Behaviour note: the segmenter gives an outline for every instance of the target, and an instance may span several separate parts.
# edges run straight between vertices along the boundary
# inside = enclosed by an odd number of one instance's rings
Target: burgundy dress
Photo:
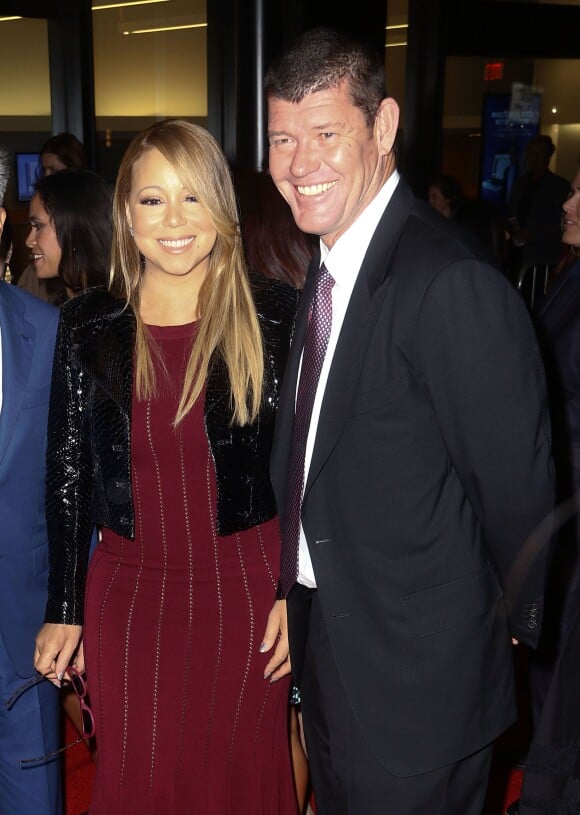
[[[136,533],[134,542],[104,529],[88,573],[84,641],[90,697],[95,718],[98,760],[90,815],[297,815],[288,737],[288,678],[271,684],[262,677],[269,655],[258,653],[268,613],[272,606],[279,561],[279,533],[276,519],[227,538],[215,534],[216,485],[214,466],[204,427],[203,397],[176,430],[172,426],[187,358],[195,333],[195,324],[151,329],[168,373],[156,362],[159,396],[147,401],[133,400],[131,444]]]

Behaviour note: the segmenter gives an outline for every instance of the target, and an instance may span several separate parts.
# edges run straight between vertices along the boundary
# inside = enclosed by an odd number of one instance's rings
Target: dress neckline
[[[186,338],[191,337],[195,332],[198,325],[198,321],[194,321],[183,325],[176,325],[162,326],[146,324],[146,327],[151,335],[155,339],[163,339]]]

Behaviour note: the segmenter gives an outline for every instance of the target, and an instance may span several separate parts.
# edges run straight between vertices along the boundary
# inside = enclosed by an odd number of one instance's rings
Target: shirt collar
[[[321,264],[324,263],[338,286],[344,286],[349,288],[353,286],[372,238],[380,220],[397,186],[400,176],[396,169],[388,178],[375,197],[367,206],[354,222],[330,249],[320,239]]]

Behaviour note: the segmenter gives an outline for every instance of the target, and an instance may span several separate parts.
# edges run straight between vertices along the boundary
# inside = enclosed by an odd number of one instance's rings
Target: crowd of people
[[[157,122],[136,135],[124,153],[113,189],[85,163],[81,143],[57,137],[42,147],[43,172],[30,203],[27,276],[17,287],[0,281],[0,515],[2,519],[0,600],[0,813],[62,815],[60,699],[97,761],[90,815],[273,815],[305,814],[312,788],[317,815],[482,815],[495,741],[517,718],[513,648],[528,648],[550,658],[520,803],[521,814],[577,812],[580,726],[573,709],[579,634],[575,499],[578,475],[576,357],[580,236],[580,173],[563,207],[560,237],[570,250],[540,311],[532,313],[502,268],[504,227],[488,208],[472,206],[448,175],[432,180],[428,202],[415,197],[396,164],[399,105],[387,94],[383,55],[339,31],[318,27],[302,34],[270,64],[264,78],[270,170],[263,190],[232,171],[221,148],[205,128],[176,118]],[[60,286],[56,300],[26,290],[30,274]],[[0,202],[7,186],[8,157],[0,151]],[[544,781],[557,762],[559,787]]]

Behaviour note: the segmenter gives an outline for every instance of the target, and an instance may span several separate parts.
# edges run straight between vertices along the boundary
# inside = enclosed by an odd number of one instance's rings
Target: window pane
[[[388,92],[398,103],[401,110],[401,122],[404,114],[404,93],[406,72],[408,5],[408,0],[389,0],[387,7],[387,23],[385,45],[385,64]]]
[[[551,164],[551,169],[566,178],[572,178],[576,170],[580,137],[580,97],[575,90],[580,82],[580,60],[512,59],[448,57],[446,63],[445,100],[444,105],[443,140],[444,147],[443,170],[461,179],[467,193],[476,195],[481,181],[482,143],[482,117],[485,98],[489,95],[510,95],[515,88],[517,92],[523,91],[539,96],[539,131],[551,136],[557,148]]]
[[[187,118],[205,125],[207,114],[206,0],[165,0],[113,8],[97,8],[111,4],[114,0],[94,0],[93,25],[95,72],[95,99],[99,169],[106,176],[113,177],[124,149],[134,133],[156,120],[171,117]]]

